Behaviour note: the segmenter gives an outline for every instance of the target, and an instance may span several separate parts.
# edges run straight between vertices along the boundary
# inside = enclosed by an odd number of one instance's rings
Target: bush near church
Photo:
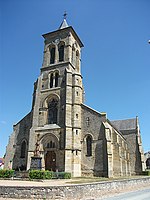
[[[52,171],[48,171],[38,170],[32,170],[30,171],[29,172],[29,178],[32,179],[52,179],[53,173]]]
[[[47,171],[41,170],[30,170],[29,173],[29,178],[32,179],[53,179],[57,178],[62,179],[70,179],[71,177],[71,173],[65,172],[56,172],[45,170]]]
[[[14,176],[14,170],[9,170],[1,169],[0,172],[0,178],[10,178]]]
[[[53,174],[53,178],[64,179],[70,179],[71,177],[71,173],[67,172],[54,172]]]
[[[144,171],[143,170],[142,175],[149,176],[150,176],[150,171]]]

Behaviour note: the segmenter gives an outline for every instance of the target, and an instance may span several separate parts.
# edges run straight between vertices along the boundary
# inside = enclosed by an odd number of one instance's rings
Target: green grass
[[[77,178],[72,178],[72,180],[68,182],[65,183],[75,184],[90,183],[96,182],[107,181],[110,180],[108,178],[100,177],[75,177]]]
[[[69,181],[65,182],[67,183],[74,184],[78,184],[91,183],[98,182],[107,181],[111,181],[120,180],[127,179],[142,178],[146,176],[128,176],[130,177],[124,176],[126,177],[117,177],[113,178],[97,177],[77,177],[73,178]]]

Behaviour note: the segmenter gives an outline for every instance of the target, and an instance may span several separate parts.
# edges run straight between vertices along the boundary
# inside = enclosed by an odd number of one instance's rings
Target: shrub
[[[45,172],[44,170],[44,179],[52,179],[53,177],[53,172],[51,171],[46,170]]]
[[[149,176],[150,176],[150,171],[144,171],[143,170],[142,175]]]
[[[71,173],[67,172],[64,172],[64,179],[71,179]]]
[[[52,179],[53,175],[53,172],[49,171],[37,170],[32,170],[30,171],[29,172],[29,178],[32,179]]]
[[[14,170],[1,169],[0,172],[0,178],[10,178],[14,176]]]
[[[43,179],[44,177],[43,173],[44,175],[44,172],[40,170],[32,170],[30,171],[29,172],[29,178],[32,179]]]
[[[47,171],[41,170],[30,170],[29,173],[29,178],[32,179],[52,179],[56,178],[61,179],[70,179],[71,177],[71,173],[65,172],[54,172],[46,170]]]
[[[63,179],[70,179],[71,177],[71,173],[65,172],[54,172],[54,177],[53,175],[54,178]]]

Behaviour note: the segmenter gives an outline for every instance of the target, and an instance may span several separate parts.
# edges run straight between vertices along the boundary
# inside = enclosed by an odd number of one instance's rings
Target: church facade
[[[41,159],[41,168],[44,170],[63,171],[71,173],[73,177],[84,176],[104,176],[108,177],[140,174],[145,168],[144,158],[139,125],[137,117],[133,119],[112,121],[107,118],[107,114],[98,112],[84,104],[83,98],[84,94],[82,80],[80,60],[83,44],[74,29],[66,23],[66,19],[64,19],[58,30],[48,33],[43,35],[44,39],[44,52],[43,63],[40,75],[34,85],[33,101],[31,111],[13,127],[13,132],[10,137],[6,150],[5,163],[5,168],[11,168],[17,170],[29,170],[31,167],[31,160],[33,156],[38,155]]]

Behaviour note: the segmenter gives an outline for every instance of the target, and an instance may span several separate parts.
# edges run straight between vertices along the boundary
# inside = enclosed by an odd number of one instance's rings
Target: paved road
[[[93,199],[96,200],[150,200],[150,188],[146,189],[145,189],[137,191],[130,192],[117,195],[111,197],[98,199]]]

